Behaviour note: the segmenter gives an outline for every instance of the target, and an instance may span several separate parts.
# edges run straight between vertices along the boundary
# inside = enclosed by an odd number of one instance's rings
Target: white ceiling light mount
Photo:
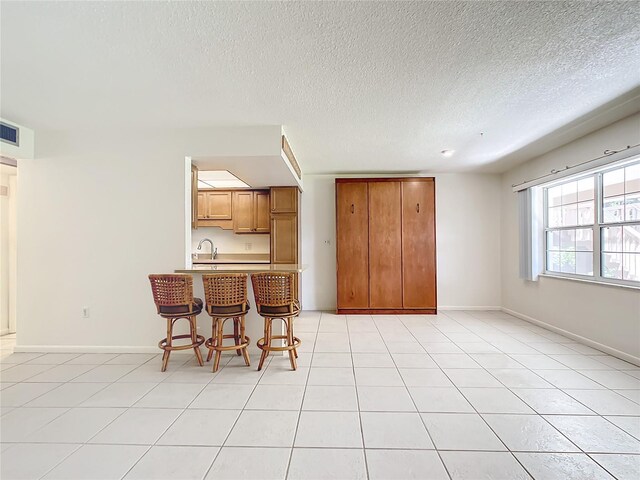
[[[443,157],[448,158],[452,157],[456,150],[446,149],[440,152]]]

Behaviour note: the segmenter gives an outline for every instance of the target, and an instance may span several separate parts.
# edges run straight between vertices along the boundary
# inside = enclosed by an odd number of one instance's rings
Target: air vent
[[[15,146],[19,146],[19,128],[13,126],[2,122],[0,122],[0,140],[4,142]]]

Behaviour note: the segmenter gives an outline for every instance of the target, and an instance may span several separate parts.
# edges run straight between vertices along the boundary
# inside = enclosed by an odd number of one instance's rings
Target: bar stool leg
[[[224,322],[222,319],[218,319],[217,323],[216,343],[216,347],[221,347],[223,342],[224,326]],[[213,372],[217,372],[219,367],[220,360],[222,351],[216,348],[215,358],[213,368]]]
[[[215,344],[217,336],[216,331],[217,318],[212,318],[212,326],[211,343],[211,347],[213,347]],[[213,355],[214,351],[214,349],[212,348],[208,348],[208,352],[206,361],[209,362],[211,359]]]
[[[288,318],[290,319],[285,320],[286,324],[287,334],[287,342],[288,346],[292,346],[294,343],[293,339],[292,322],[292,318]],[[297,369],[297,365],[295,353],[295,348],[288,351],[292,369],[295,370]]]
[[[197,323],[196,316],[192,316],[188,318],[190,325],[190,330],[192,343],[195,344],[197,343]],[[194,350],[199,366],[203,366],[203,361],[201,353],[198,345],[194,346]]]
[[[233,318],[234,326],[234,341],[236,346],[240,345],[239,326],[239,317],[235,317]],[[240,357],[241,353],[239,349],[235,351],[237,355]]]
[[[171,347],[172,343],[172,329],[173,323],[172,319],[167,319],[167,336],[166,343],[165,347]],[[163,355],[162,362],[162,366],[161,371],[164,372],[166,371],[168,364],[169,357],[171,352],[170,349],[165,349]]]
[[[240,331],[240,335],[241,343],[246,343],[245,334],[245,315],[239,317]],[[246,366],[250,366],[250,361],[246,345],[242,350],[242,354],[244,358]]]
[[[262,352],[260,360],[258,367],[258,371],[261,370],[265,360],[269,353],[268,349],[271,345],[271,319],[265,317],[264,339]]]

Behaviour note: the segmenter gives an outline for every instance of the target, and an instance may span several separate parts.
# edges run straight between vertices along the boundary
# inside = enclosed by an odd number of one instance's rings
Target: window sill
[[[640,286],[636,286],[604,282],[587,279],[578,278],[559,275],[555,275],[548,273],[540,273],[539,276],[541,277],[557,279],[566,280],[577,282],[585,283],[609,287],[613,287],[633,290],[640,291]]]

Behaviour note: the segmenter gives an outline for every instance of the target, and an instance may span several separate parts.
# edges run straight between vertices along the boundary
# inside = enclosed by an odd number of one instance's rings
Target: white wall
[[[13,145],[5,142],[0,142],[0,155],[3,156],[15,159],[32,159],[34,155],[34,132],[31,130],[7,119],[0,118],[1,121],[12,126],[19,128],[18,146]]]
[[[438,307],[445,308],[501,307],[500,263],[500,176],[481,174],[436,174],[436,215]],[[302,263],[308,267],[302,275],[302,304],[304,309],[334,309],[336,305],[335,199],[334,175],[304,175],[305,188],[302,198]]]
[[[18,330],[17,341],[19,346],[89,346],[128,350],[132,347],[147,347],[155,352],[158,340],[164,336],[164,323],[156,314],[147,277],[149,273],[169,272],[184,266],[185,256],[186,195],[185,156],[236,155],[261,155],[280,135],[280,126],[266,127],[217,128],[163,131],[152,130],[144,131],[39,132],[35,160],[21,160],[18,181]],[[90,306],[90,319],[82,319],[82,306]]]
[[[16,180],[17,168],[4,165],[0,165],[0,185],[5,193],[0,195],[0,334],[6,334],[10,332],[15,321],[15,284],[16,244],[15,240],[16,234],[16,209]]]
[[[217,227],[200,227],[197,229],[192,229],[191,248],[191,253],[198,253],[197,248],[199,241],[205,238],[209,238],[217,249],[219,254],[270,254],[270,234],[235,234],[232,230],[227,230]],[[202,253],[209,253],[209,247],[208,243],[202,246]],[[251,250],[246,250],[246,243],[251,243]]]
[[[601,156],[605,149],[615,150],[640,143],[640,113],[577,140],[515,168],[503,175],[502,184],[502,300],[505,308],[640,359],[640,291],[618,287],[589,284],[570,280],[541,277],[538,282],[527,282],[519,279],[517,198],[510,185],[548,173],[553,170]]]

